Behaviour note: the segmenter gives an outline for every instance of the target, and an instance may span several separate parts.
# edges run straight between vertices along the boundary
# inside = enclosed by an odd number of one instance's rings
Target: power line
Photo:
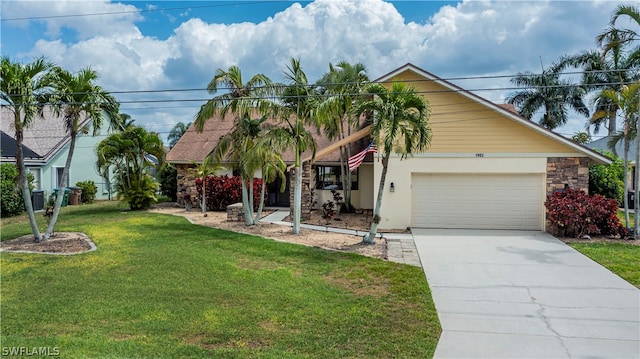
[[[97,13],[75,14],[28,17],[16,18],[4,18],[0,19],[0,22],[13,21],[38,20],[60,18],[83,17],[93,16],[114,15],[138,13],[158,12],[180,10],[193,9],[210,8],[243,5],[252,5],[266,3],[274,3],[287,2],[280,0],[268,0],[264,1],[239,1],[231,3],[216,4],[210,5],[203,5],[183,7],[148,9],[141,9],[125,11],[118,11]]]

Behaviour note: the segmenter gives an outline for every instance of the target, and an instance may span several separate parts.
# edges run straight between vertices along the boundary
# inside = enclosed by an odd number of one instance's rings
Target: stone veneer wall
[[[200,207],[197,201],[197,191],[195,183],[196,178],[194,172],[189,170],[194,166],[187,164],[176,164],[177,177],[178,199],[177,203],[180,205],[184,205],[180,195],[180,191],[183,185],[186,186],[187,192],[191,194],[192,205]]]
[[[589,161],[588,157],[549,157],[547,160],[547,169],[546,190],[547,196],[558,190],[562,190],[567,187],[574,189],[581,189],[588,193],[589,173],[588,169]]]
[[[311,181],[311,165],[308,161],[303,163],[302,171],[302,191],[301,210],[301,214],[302,220],[309,220],[311,216],[312,202],[312,197],[310,185]],[[295,168],[290,169],[290,204],[292,208],[294,203],[295,173]]]

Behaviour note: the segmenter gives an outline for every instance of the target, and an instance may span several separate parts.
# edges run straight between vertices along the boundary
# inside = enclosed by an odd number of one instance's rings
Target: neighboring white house
[[[96,199],[109,199],[109,183],[101,177],[96,168],[97,157],[96,152],[97,145],[108,135],[108,126],[106,125],[94,136],[91,127],[87,132],[78,135],[70,169],[68,183],[61,183],[62,172],[67,159],[70,143],[70,137],[66,134],[62,118],[54,116],[50,111],[45,110],[44,118],[36,119],[32,124],[30,128],[24,131],[24,136],[25,156],[25,164],[27,168],[34,176],[34,190],[44,191],[44,199],[48,198],[55,188],[74,186],[77,182],[90,180],[95,182],[97,188]],[[15,138],[15,131],[13,113],[6,107],[2,105],[0,130],[9,137]],[[0,163],[16,163],[15,152],[16,141],[3,141],[0,157]],[[8,138],[3,134],[3,139]]]

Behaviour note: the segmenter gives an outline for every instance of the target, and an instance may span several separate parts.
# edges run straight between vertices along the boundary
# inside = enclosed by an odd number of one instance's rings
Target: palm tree
[[[615,47],[621,47],[627,45],[634,46],[634,41],[640,41],[640,31],[629,28],[617,28],[616,25],[618,19],[622,17],[628,17],[630,21],[640,27],[640,8],[630,5],[624,5],[620,4],[612,13],[608,29],[596,37],[596,40],[599,45],[604,47],[604,51],[606,52]],[[632,53],[629,57],[640,57],[640,45],[639,45],[632,49]]]
[[[266,76],[262,74],[257,74],[251,77],[247,83],[243,82],[241,70],[236,66],[232,66],[227,70],[217,69],[213,79],[209,83],[207,88],[210,94],[216,94],[221,85],[229,92],[216,96],[209,100],[201,107],[194,120],[194,124],[197,131],[202,132],[206,121],[218,114],[223,121],[228,113],[235,114],[233,135],[225,136],[218,144],[219,148],[214,150],[216,158],[219,161],[231,151],[233,160],[240,171],[243,179],[243,208],[245,215],[245,223],[249,225],[253,224],[251,220],[254,207],[247,207],[252,200],[248,198],[249,192],[253,190],[253,185],[248,192],[245,186],[247,181],[252,183],[254,173],[249,173],[246,164],[242,162],[242,151],[251,148],[248,143],[241,141],[238,134],[248,131],[248,128],[240,128],[244,126],[251,126],[250,119],[256,109],[262,113],[267,113],[271,103],[265,98],[274,90],[272,81]],[[233,147],[232,152],[229,146]]]
[[[355,114],[359,116],[366,113],[373,115],[373,123],[371,129],[371,137],[378,145],[382,145],[382,170],[372,222],[369,233],[364,237],[364,243],[375,243],[377,227],[380,221],[380,214],[385,183],[391,152],[399,154],[401,159],[411,156],[414,152],[423,151],[430,145],[431,131],[428,123],[430,115],[430,108],[425,98],[416,93],[416,89],[401,82],[393,82],[391,90],[380,84],[373,84],[366,87],[365,93],[371,96],[366,100],[359,102],[355,108]]]
[[[171,148],[175,146],[175,145],[188,129],[191,124],[191,122],[186,123],[186,124],[182,122],[178,122],[170,131],[169,136],[168,134],[169,148]]]
[[[221,136],[210,155],[214,158],[217,163],[221,163],[224,160],[230,161],[238,171],[242,180],[242,197],[244,217],[246,225],[253,225],[253,207],[251,204],[253,197],[251,192],[253,191],[253,180],[257,166],[251,162],[248,153],[252,150],[255,145],[256,140],[261,131],[261,126],[266,118],[254,119],[247,117],[243,117],[238,119],[233,129],[225,135]],[[249,182],[249,188],[246,187]]]
[[[54,114],[63,116],[65,129],[70,139],[69,150],[60,185],[64,185],[67,181],[78,134],[88,132],[89,128],[93,128],[93,134],[96,135],[101,127],[106,115],[112,126],[115,127],[120,118],[119,109],[119,104],[116,99],[101,87],[95,84],[98,78],[98,73],[90,68],[85,68],[74,74],[60,68],[55,68],[53,72],[53,86],[56,92],[53,102]],[[58,196],[55,203],[53,213],[44,238],[49,239],[54,230],[64,196]],[[88,123],[84,121],[86,118]]]
[[[539,123],[546,128],[553,129],[565,124],[568,119],[568,107],[585,116],[589,116],[589,112],[582,98],[586,94],[586,90],[582,87],[560,78],[562,66],[561,64],[554,64],[551,68],[543,70],[542,74],[535,74],[530,72],[518,73],[511,81],[514,85],[526,88],[507,97],[507,101],[515,106],[520,114],[531,121],[537,110],[544,109],[544,115],[539,119]]]
[[[1,62],[0,97],[3,106],[9,109],[14,114],[15,139],[17,143],[16,164],[18,171],[18,187],[20,188],[32,231],[36,242],[42,241],[42,236],[37,226],[29,189],[23,152],[24,130],[30,127],[37,118],[42,118],[44,108],[50,88],[50,77],[46,75],[54,65],[41,57],[26,65],[12,61],[7,57],[2,57]]]
[[[164,159],[164,146],[158,134],[154,132],[147,132],[144,128],[136,126],[130,126],[119,132],[113,133],[98,144],[97,153],[98,159],[97,166],[103,177],[108,178],[110,170],[114,169],[116,180],[116,189],[120,198],[134,210],[147,208],[155,199],[157,187],[149,170],[156,165],[155,161],[150,160],[151,156],[155,157],[161,164]]]
[[[601,92],[605,90],[618,91],[625,85],[629,83],[638,76],[635,70],[640,64],[640,57],[633,58],[619,46],[612,46],[600,51],[594,50],[582,52],[572,56],[562,58],[559,63],[560,67],[564,68],[569,66],[583,69],[582,84],[589,91]],[[594,125],[594,131],[598,132],[603,123],[607,123],[608,135],[611,136],[617,133],[616,117],[617,107],[609,98],[596,95],[593,100],[594,112],[589,121],[589,125]],[[614,31],[611,36],[618,37]]]
[[[316,113],[325,133],[329,140],[341,140],[351,134],[351,130],[359,125],[359,118],[352,116],[351,110],[363,86],[369,82],[364,65],[360,63],[352,64],[343,61],[334,66],[330,63],[330,68],[317,83],[322,89],[322,95],[323,99],[318,106]],[[351,178],[348,166],[348,159],[351,155],[349,145],[340,147],[340,163],[343,194],[346,210],[350,211],[354,208],[351,203]]]
[[[302,190],[302,172],[301,153],[311,149],[315,158],[316,142],[305,125],[309,124],[318,127],[314,120],[314,116],[317,105],[317,94],[315,88],[310,85],[298,59],[292,59],[285,72],[286,83],[282,89],[281,102],[274,111],[281,120],[283,127],[275,128],[270,131],[275,145],[283,150],[292,149],[295,153],[295,161],[294,165],[295,171],[293,215],[293,222],[292,231],[295,235],[300,233]]]
[[[207,89],[210,94],[216,94],[221,85],[229,92],[216,96],[206,102],[195,116],[194,123],[198,131],[202,131],[206,122],[218,113],[223,120],[229,111],[235,115],[237,119],[250,116],[257,107],[262,113],[266,113],[270,105],[269,101],[265,100],[265,96],[268,96],[273,89],[272,81],[265,75],[261,74],[254,75],[247,83],[243,83],[241,70],[236,66],[232,66],[227,70],[217,69],[213,79],[208,84]]]
[[[223,169],[223,167],[215,163],[211,155],[206,156],[201,164],[194,162],[191,163],[194,165],[193,171],[197,178],[201,178],[202,182],[202,188],[201,209],[202,213],[205,213],[207,208],[206,203],[206,183],[207,179],[210,175],[214,175],[216,171]]]
[[[640,104],[640,82],[636,82],[632,84],[623,86],[619,92],[610,90],[603,91],[599,96],[608,98],[623,113],[625,130],[623,134],[614,138],[610,145],[615,146],[615,139],[622,138],[625,142],[625,166],[627,161],[628,143],[631,138],[635,138],[636,144],[635,173],[636,183],[634,183],[635,192],[634,201],[634,208],[640,208],[640,183],[638,183],[640,172],[638,164],[640,164],[640,139],[638,135],[638,127],[640,124]],[[640,236],[639,224],[634,222],[634,237]],[[625,202],[625,212],[628,212],[628,207]],[[628,213],[624,215],[628,218]]]

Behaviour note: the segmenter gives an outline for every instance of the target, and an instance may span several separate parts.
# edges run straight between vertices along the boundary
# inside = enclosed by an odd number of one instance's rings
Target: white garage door
[[[542,174],[413,174],[412,179],[412,193],[413,197],[412,222],[413,227],[436,228],[502,229],[542,230],[544,178]]]

